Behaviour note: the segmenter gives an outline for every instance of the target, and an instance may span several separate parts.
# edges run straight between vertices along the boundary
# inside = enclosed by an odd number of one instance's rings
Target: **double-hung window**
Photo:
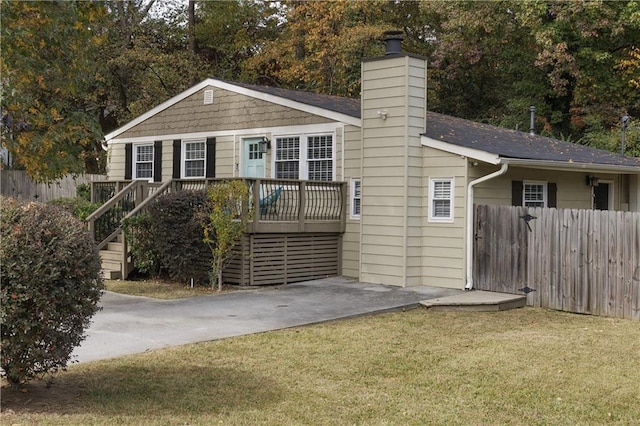
[[[282,179],[299,179],[300,161],[300,137],[296,136],[294,137],[284,137],[276,138],[275,157],[275,178]]]
[[[136,179],[151,179],[153,176],[153,171],[154,149],[153,145],[135,145],[134,163],[134,167],[135,173],[134,175]]]
[[[453,178],[431,178],[429,188],[429,198],[430,202],[429,215],[429,221],[438,222],[453,222],[454,216],[454,182]]]
[[[184,177],[187,178],[205,177],[206,140],[193,140],[184,142]]]
[[[523,181],[523,201],[522,205],[525,207],[547,207],[547,186],[546,182],[528,181]]]
[[[307,140],[307,146],[308,176],[308,180],[323,181],[331,181],[333,178],[333,141],[331,135],[322,135],[320,136],[309,136]]]
[[[296,179],[320,181],[332,181],[334,177],[334,139],[332,134],[323,134],[319,135],[302,135],[275,137],[275,158],[274,177],[278,179]]]
[[[351,179],[350,191],[351,197],[351,212],[350,217],[353,219],[359,219],[361,214],[361,179]]]

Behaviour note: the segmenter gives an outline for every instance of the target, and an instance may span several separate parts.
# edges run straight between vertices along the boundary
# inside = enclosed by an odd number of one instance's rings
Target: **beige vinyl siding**
[[[163,182],[168,180],[172,177],[173,167],[172,169],[173,159],[173,144],[172,140],[162,140],[162,163],[161,168],[162,172],[161,181]]]
[[[360,271],[359,263],[360,259],[360,220],[350,218],[351,206],[351,192],[347,197],[347,210],[345,231],[342,241],[342,275],[357,278]],[[360,128],[355,126],[348,125],[344,127],[343,134],[344,153],[344,172],[343,170],[344,179],[347,183],[347,190],[351,191],[350,178],[361,178],[361,137],[362,133]]]
[[[422,173],[420,134],[424,131],[425,101],[425,76],[426,64],[423,59],[407,56],[364,61],[362,72],[362,113],[363,121],[362,140],[362,198],[360,276],[361,281],[401,286],[422,285],[421,266],[421,208],[423,196],[421,179]],[[386,119],[381,118],[377,111],[386,111]]]
[[[216,131],[221,129],[230,130],[239,130],[253,128],[326,123],[332,120],[304,112],[214,87],[206,87],[177,103],[160,112],[118,136],[119,139],[160,135],[168,135]],[[214,90],[214,104],[204,105],[204,90]]]
[[[463,289],[465,284],[465,264],[466,260],[465,247],[466,190],[467,174],[467,161],[459,156],[441,151],[432,148],[424,147],[424,165],[425,173],[424,186],[425,202],[424,207],[422,249],[422,273],[424,277],[424,284],[433,286]],[[429,222],[430,199],[428,199],[430,178],[454,178],[454,218],[452,223]]]
[[[221,136],[216,138],[216,163],[215,172],[216,178],[229,178],[234,177],[234,167],[235,167],[233,154],[234,146],[234,136]]]
[[[107,180],[124,180],[125,168],[125,144],[110,144],[107,153]]]
[[[614,209],[620,209],[622,200],[624,202],[627,191],[627,185],[619,175],[582,172],[570,172],[550,170],[541,170],[526,168],[510,167],[506,174],[482,183],[475,187],[475,204],[494,205],[512,205],[511,185],[513,180],[522,180],[552,182],[557,184],[557,208],[570,209],[592,209],[592,188],[586,184],[586,177],[592,175],[604,181],[613,181],[613,193]],[[470,168],[470,178],[475,178],[489,174],[498,168],[490,166],[476,166]]]

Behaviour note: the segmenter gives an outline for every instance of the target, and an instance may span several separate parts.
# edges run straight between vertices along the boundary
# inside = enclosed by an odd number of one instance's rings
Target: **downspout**
[[[473,256],[474,237],[473,233],[474,197],[474,186],[478,184],[489,180],[504,174],[508,171],[508,163],[503,163],[499,171],[497,171],[479,178],[468,183],[467,192],[466,243],[466,282],[465,290],[473,290],[473,265],[474,261]]]

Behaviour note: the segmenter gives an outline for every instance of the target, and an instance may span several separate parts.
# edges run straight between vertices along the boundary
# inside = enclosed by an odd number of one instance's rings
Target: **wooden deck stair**
[[[100,250],[101,263],[102,267],[102,275],[104,279],[123,279],[123,261],[124,257],[123,253],[124,247],[124,236],[121,232],[118,236],[116,241],[108,243],[104,248]]]

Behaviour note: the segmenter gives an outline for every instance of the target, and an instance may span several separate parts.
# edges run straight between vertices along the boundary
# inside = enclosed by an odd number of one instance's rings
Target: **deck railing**
[[[257,233],[304,232],[344,232],[346,204],[346,183],[271,179],[235,178],[244,180],[249,186],[252,195],[249,205],[253,212],[253,219],[249,226],[249,232]],[[184,190],[199,190],[228,179],[203,179],[201,180],[172,180],[162,183],[152,183],[145,181],[105,181],[92,183],[92,201],[104,204],[86,220],[100,247],[106,245],[120,231],[123,218],[142,212],[151,199],[163,193]]]

